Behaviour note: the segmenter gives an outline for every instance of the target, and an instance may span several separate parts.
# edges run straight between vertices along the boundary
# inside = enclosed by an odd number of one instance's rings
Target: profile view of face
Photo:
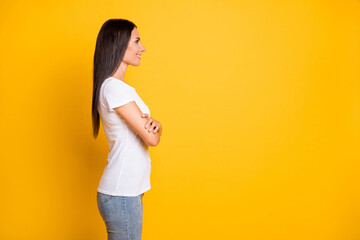
[[[122,61],[123,62],[128,65],[131,65],[136,66],[140,65],[141,54],[146,50],[144,46],[141,44],[140,40],[140,36],[138,31],[137,28],[134,28],[131,33],[131,35],[129,41],[124,57]]]

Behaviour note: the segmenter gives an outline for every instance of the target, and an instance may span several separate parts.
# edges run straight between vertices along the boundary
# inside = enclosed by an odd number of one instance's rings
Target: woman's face
[[[138,66],[140,63],[140,54],[146,50],[142,44],[140,42],[140,37],[137,28],[134,28],[132,31],[130,39],[124,56],[123,61],[125,63],[128,65]]]

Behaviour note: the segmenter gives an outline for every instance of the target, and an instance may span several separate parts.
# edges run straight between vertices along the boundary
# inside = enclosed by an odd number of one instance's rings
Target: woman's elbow
[[[152,138],[147,141],[146,143],[148,146],[152,146],[153,147],[158,145],[160,141],[160,136],[156,136]]]

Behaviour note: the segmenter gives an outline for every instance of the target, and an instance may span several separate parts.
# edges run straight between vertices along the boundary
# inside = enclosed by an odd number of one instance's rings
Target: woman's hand
[[[162,131],[162,126],[159,122],[152,118],[146,113],[145,113],[140,116],[145,117],[149,119],[146,123],[145,126],[146,130],[149,127],[148,131],[150,132],[150,131],[154,130],[153,133],[157,133],[155,132],[159,131],[160,136]]]

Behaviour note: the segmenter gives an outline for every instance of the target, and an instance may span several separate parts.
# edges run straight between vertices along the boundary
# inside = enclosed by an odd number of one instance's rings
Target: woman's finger
[[[154,130],[155,129],[157,125],[157,121],[155,119],[154,121],[149,129],[150,132]]]
[[[151,118],[150,118],[148,122],[146,123],[145,128],[148,128],[149,126],[149,133],[151,130],[150,124],[155,120]]]
[[[149,114],[145,113],[140,116],[144,117],[149,117]]]
[[[146,129],[149,125],[151,121],[151,118],[149,118],[146,123],[145,126]]]
[[[159,130],[160,126],[160,124],[156,124],[156,126],[153,133],[155,133]]]

